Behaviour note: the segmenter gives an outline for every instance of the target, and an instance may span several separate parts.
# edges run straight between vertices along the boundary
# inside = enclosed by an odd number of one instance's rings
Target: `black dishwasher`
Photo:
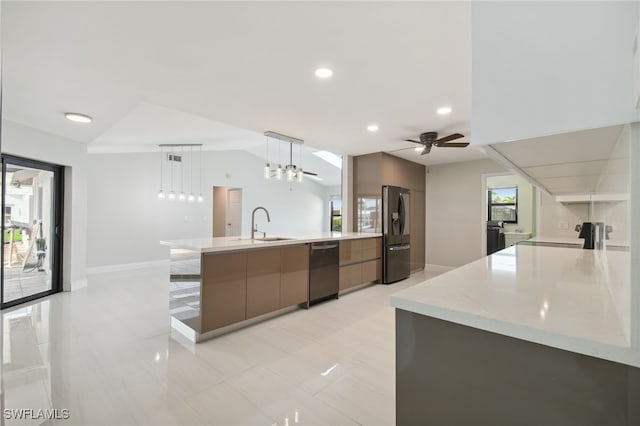
[[[338,241],[325,241],[310,244],[309,273],[309,301],[312,303],[333,296],[337,298],[339,290],[339,246]]]

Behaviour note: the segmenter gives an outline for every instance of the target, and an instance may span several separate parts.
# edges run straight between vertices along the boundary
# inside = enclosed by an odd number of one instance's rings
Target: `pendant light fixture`
[[[270,179],[274,176],[276,180],[282,180],[286,175],[286,182],[292,182],[296,181],[302,184],[304,172],[301,167],[302,151],[303,140],[278,133],[270,131],[263,133],[266,137],[267,147],[266,151],[267,157],[263,174],[265,179]],[[278,163],[276,168],[272,169],[269,160],[269,138],[278,139]],[[281,161],[281,142],[285,142],[289,144],[289,161],[283,168]],[[300,165],[293,164],[293,145],[299,145],[299,151]]]
[[[165,159],[169,162],[170,172],[170,190],[166,198],[172,201],[176,200],[192,202],[197,201],[201,203],[205,200],[202,194],[202,144],[160,144],[161,154],[160,183],[161,187],[157,198],[161,200],[165,199],[164,185],[164,163]],[[193,168],[194,164],[193,151],[193,147],[199,147],[199,172],[200,195],[196,198],[193,191]],[[188,168],[189,178],[189,196],[184,192],[185,183],[185,175],[184,164],[186,160],[184,153],[184,147],[189,147],[190,151]],[[180,191],[177,196],[174,190],[174,163],[180,162]],[[165,156],[165,147],[170,149],[168,149]],[[177,148],[180,148],[179,153],[178,152]]]
[[[169,166],[170,164],[171,187],[171,189],[169,193],[168,198],[170,201],[175,201],[176,197],[176,195],[173,189],[173,158],[175,157],[171,149],[171,153],[168,154],[168,158],[170,159]]]
[[[268,137],[265,136],[266,140],[266,161],[267,159],[264,169],[264,178],[266,179],[270,179],[271,177],[271,170],[269,160],[268,162],[269,156],[269,150]]]
[[[187,199],[191,203],[195,201],[195,197],[193,193],[193,146],[190,146],[190,192]]]
[[[199,195],[197,198],[197,203],[202,203],[204,200],[202,193],[202,144],[199,144],[199,174],[200,180],[199,189],[200,187]]]
[[[157,195],[159,200],[164,200],[165,196],[163,184],[163,171],[164,153],[164,149],[165,148],[161,147],[160,166],[160,189]]]
[[[184,193],[184,151],[183,146],[181,146],[180,153],[180,166],[181,176],[180,180],[181,184],[181,190],[179,195],[178,198],[179,201],[185,201],[186,197]]]

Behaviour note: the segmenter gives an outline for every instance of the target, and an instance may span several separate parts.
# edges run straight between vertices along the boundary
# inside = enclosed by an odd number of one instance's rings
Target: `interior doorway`
[[[240,236],[242,231],[242,188],[234,188],[213,186],[213,237],[234,236]]]
[[[2,171],[1,176],[3,188],[2,207],[3,216],[2,227],[2,262],[0,304],[3,309],[57,292],[62,291],[62,218],[63,194],[63,167],[55,165],[8,155],[2,155]]]
[[[482,178],[481,211],[481,221],[482,233],[481,243],[483,256],[509,246],[515,245],[521,241],[529,239],[536,236],[536,232],[538,216],[537,188],[524,178],[516,174],[484,174]],[[496,238],[496,233],[502,234],[500,238]],[[500,242],[496,247],[496,239]]]

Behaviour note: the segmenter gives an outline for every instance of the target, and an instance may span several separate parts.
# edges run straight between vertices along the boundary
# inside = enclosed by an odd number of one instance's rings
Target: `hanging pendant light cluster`
[[[170,201],[183,201],[203,203],[204,199],[202,193],[202,144],[159,144],[161,154],[160,161],[160,189],[157,196],[159,200],[167,199]],[[193,148],[198,147],[198,155],[199,165],[198,169],[199,179],[199,195],[196,197],[193,190],[193,171],[194,161]],[[185,172],[184,168],[185,154],[184,156],[185,148],[189,148],[189,194],[187,195],[184,190],[185,184]],[[176,195],[174,188],[174,166],[175,163],[179,163],[180,170],[176,172],[180,174],[180,192]],[[166,160],[169,164],[170,185],[168,194],[165,195],[164,163]]]
[[[267,130],[264,134],[266,138],[266,162],[263,174],[265,179],[285,180],[289,182],[297,181],[302,184],[303,180],[304,172],[301,167],[302,149],[303,140]],[[276,139],[278,142],[278,162],[274,169],[269,160],[269,145],[270,139]],[[280,148],[281,142],[289,143],[289,162],[283,166],[280,159]],[[293,145],[299,145],[299,165],[293,164]]]

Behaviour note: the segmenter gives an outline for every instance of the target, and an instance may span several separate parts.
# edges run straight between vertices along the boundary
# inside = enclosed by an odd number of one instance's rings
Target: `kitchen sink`
[[[292,240],[293,238],[274,237],[266,237],[264,238],[256,238],[253,240],[257,241],[270,242],[277,241]]]

